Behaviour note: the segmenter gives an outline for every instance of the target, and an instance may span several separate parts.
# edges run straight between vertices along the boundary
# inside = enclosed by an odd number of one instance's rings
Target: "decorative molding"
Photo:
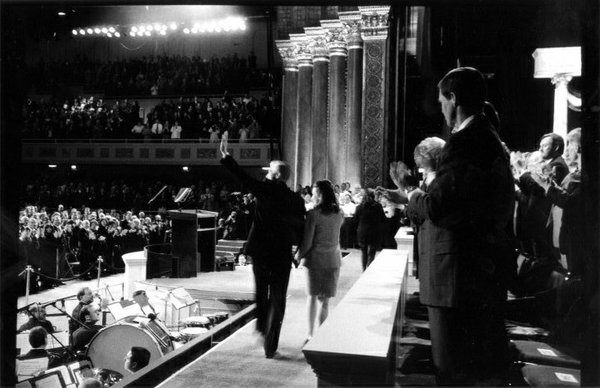
[[[297,71],[298,64],[297,59],[296,53],[294,47],[294,46],[290,40],[276,40],[275,43],[281,57],[284,65],[284,69],[290,71]]]
[[[361,17],[361,36],[363,40],[386,39],[388,34],[390,6],[360,6],[359,10]]]
[[[345,39],[347,43],[348,49],[355,49],[362,48],[363,40],[361,34],[361,15],[359,11],[349,11],[347,12],[340,12],[339,15],[340,20],[344,27],[346,34]]]

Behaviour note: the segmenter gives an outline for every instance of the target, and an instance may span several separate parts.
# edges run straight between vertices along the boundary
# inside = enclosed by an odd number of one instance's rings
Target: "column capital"
[[[326,30],[326,35],[327,45],[330,55],[334,55],[347,56],[347,47],[345,29],[343,25],[340,20],[321,20],[320,22],[322,27]]]
[[[312,54],[311,49],[309,45],[310,42],[306,34],[290,34],[290,40],[293,46],[293,50],[296,56],[298,67],[305,66],[312,66]]]
[[[308,40],[307,46],[309,50],[312,55],[313,62],[318,61],[329,61],[329,52],[327,46],[326,34],[326,30],[320,27],[304,27],[305,33]]]
[[[345,38],[347,43],[348,49],[353,49],[362,48],[363,41],[361,34],[361,21],[362,19],[360,11],[348,11],[346,12],[339,12],[338,15],[341,23],[343,24],[346,35]]]
[[[567,84],[571,81],[573,77],[571,74],[567,73],[558,73],[553,76],[551,80],[552,84],[556,87],[558,87],[562,84]]]
[[[290,40],[276,40],[275,43],[281,57],[283,61],[284,69],[290,71],[297,71],[297,61],[296,54],[294,50],[294,46]]]
[[[389,25],[389,16],[390,6],[360,6],[359,11],[361,15],[361,33],[363,40],[373,40],[386,39],[387,37]]]

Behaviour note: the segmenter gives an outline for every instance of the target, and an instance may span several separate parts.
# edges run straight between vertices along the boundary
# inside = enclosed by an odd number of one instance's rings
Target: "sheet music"
[[[183,288],[176,288],[171,291],[170,301],[173,305],[174,308],[178,310],[189,305],[196,303],[189,293]]]
[[[36,388],[53,388],[60,387],[64,386],[62,385],[58,374],[54,373],[56,374],[49,375],[46,377],[35,381],[35,384]]]
[[[25,360],[16,360],[17,365],[16,366],[17,375],[19,378],[19,380],[24,380],[32,377],[39,373],[43,372],[48,368],[49,358],[47,357],[40,357],[42,358],[37,358]]]
[[[122,300],[124,301],[115,302],[108,305],[108,308],[111,313],[116,321],[117,321],[130,316],[135,316],[144,315],[143,312],[138,304],[132,301],[126,300]]]

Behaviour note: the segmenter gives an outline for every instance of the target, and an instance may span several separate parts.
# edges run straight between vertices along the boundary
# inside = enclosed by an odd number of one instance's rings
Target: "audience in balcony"
[[[28,73],[35,89],[39,92],[53,92],[61,85],[83,85],[85,90],[97,90],[111,96],[142,95],[207,94],[220,93],[225,89],[240,92],[249,87],[266,87],[271,80],[267,71],[256,68],[256,58],[253,53],[246,59],[235,53],[221,57],[203,58],[199,56],[187,57],[177,55],[173,56],[152,56],[103,62],[80,57],[60,62],[47,62],[40,58],[36,64],[28,68]]]
[[[79,97],[59,104],[57,100],[35,102],[29,98],[23,106],[22,112],[24,123],[23,138],[48,139],[62,138],[81,139],[108,139],[131,138],[146,141],[164,139],[191,139],[214,142],[219,140],[222,134],[227,131],[231,139],[238,139],[242,142],[270,135],[263,128],[271,130],[275,115],[270,97],[266,94],[259,100],[246,94],[244,98],[232,98],[226,90],[221,99],[214,103],[209,98],[190,97],[180,97],[175,100],[164,100],[152,108],[144,117],[140,117],[141,110],[138,101],[133,102],[128,99],[109,101],[101,99]]]

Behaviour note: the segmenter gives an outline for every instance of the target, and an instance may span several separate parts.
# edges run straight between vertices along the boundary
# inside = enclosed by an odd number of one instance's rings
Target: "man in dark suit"
[[[256,293],[257,315],[257,330],[264,338],[264,350],[267,358],[273,358],[277,349],[281,327],[285,311],[287,289],[292,261],[292,244],[298,243],[303,228],[305,211],[303,200],[286,186],[286,182],[290,174],[290,168],[285,162],[275,160],[270,163],[264,180],[260,181],[253,179],[245,173],[227,151],[227,134],[221,142],[222,164],[257,198],[253,221],[245,248],[244,255],[252,257]]]
[[[18,332],[26,331],[39,326],[43,327],[47,333],[54,333],[54,328],[51,322],[46,319],[46,308],[42,306],[35,304],[29,308],[30,317],[28,321],[19,327]]]
[[[49,358],[48,368],[52,368],[61,365],[61,359],[57,356],[51,353],[46,350],[48,333],[46,331],[43,327],[38,326],[31,329],[28,339],[30,344],[32,348],[26,353],[18,357],[19,360],[27,360],[41,358]]]
[[[88,305],[93,302],[94,297],[92,291],[89,287],[84,287],[79,290],[77,294],[77,298],[79,301],[77,305],[73,310],[71,314],[72,319],[69,320],[69,333],[71,337],[76,330],[81,326],[79,322],[80,316],[81,311],[83,307]]]
[[[86,325],[78,328],[73,334],[73,349],[76,351],[83,351],[97,332],[104,327],[96,324],[99,319],[98,307],[92,304],[85,306],[81,309],[80,318],[81,322]]]
[[[508,156],[488,119],[482,112],[487,92],[484,79],[479,70],[464,67],[451,70],[438,84],[441,107],[447,124],[453,131],[441,154],[437,173],[426,193],[418,189],[408,192],[408,215],[433,224],[421,238],[428,242],[419,253],[420,269],[428,272],[426,276],[420,273],[422,302],[428,306],[431,334],[433,359],[437,370],[437,381],[439,385],[504,384],[509,364],[508,343],[505,331],[502,311],[506,296],[506,286],[516,267],[512,253],[512,239],[508,232],[514,205],[514,186]]]
[[[546,164],[544,169],[557,185],[560,185],[569,172],[568,166],[562,156],[564,151],[564,140],[560,135],[553,133],[549,133],[544,135],[543,135],[540,141],[540,153]]]

